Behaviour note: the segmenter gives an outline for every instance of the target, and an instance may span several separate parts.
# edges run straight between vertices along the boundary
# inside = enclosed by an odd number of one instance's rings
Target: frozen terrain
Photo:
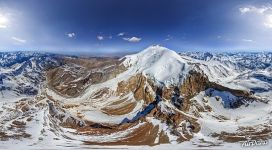
[[[272,115],[272,53],[183,53],[177,53],[164,47],[153,45],[136,54],[128,55],[120,59],[92,58],[81,58],[48,54],[28,53],[19,52],[11,53],[0,53],[0,149],[58,149],[125,149],[179,149],[249,149],[241,146],[243,142],[248,140],[269,141],[261,145],[252,147],[258,149],[271,149]]]

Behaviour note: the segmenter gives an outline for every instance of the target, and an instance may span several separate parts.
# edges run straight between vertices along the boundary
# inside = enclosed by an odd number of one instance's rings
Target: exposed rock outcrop
[[[76,59],[70,58],[66,58],[62,61],[66,64],[61,67],[53,69],[47,72],[47,81],[49,86],[56,91],[61,94],[66,96],[75,97],[77,96],[89,86],[93,84],[96,84],[104,82],[115,77],[126,69],[121,63],[118,59],[112,58],[94,58],[86,59],[80,58]]]
[[[54,106],[53,102],[52,102],[48,100],[47,102],[48,104],[49,111],[49,115],[50,115],[54,118],[58,119],[60,121],[60,125],[61,125],[65,127],[76,128],[85,126],[85,122],[82,120],[78,118],[71,115],[72,114],[67,113],[63,110],[59,110]]]
[[[149,103],[153,102],[154,99],[153,94],[154,93],[153,90],[149,84],[149,83],[146,78],[146,77],[141,74],[136,74],[138,75],[133,76],[126,81],[122,81],[118,83],[118,86],[116,91],[117,93],[117,95],[125,95],[131,92],[134,94],[134,98],[137,100],[144,100],[145,104],[149,104]]]
[[[209,80],[207,76],[200,72],[195,71],[191,70],[188,75],[180,87],[180,90],[182,94],[185,98],[189,99],[196,95],[197,94],[201,91],[203,91],[209,87]]]

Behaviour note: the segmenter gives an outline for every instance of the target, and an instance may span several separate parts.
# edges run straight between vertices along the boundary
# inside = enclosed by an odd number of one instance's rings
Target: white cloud
[[[133,37],[129,38],[123,38],[123,40],[124,40],[135,43],[138,42],[142,41],[141,40],[141,38],[136,37]]]
[[[272,28],[272,9],[271,5],[266,5],[268,6],[263,6],[259,7],[253,6],[243,7],[239,8],[240,11],[243,15],[251,13],[256,14],[257,14],[261,17],[262,21],[262,24],[267,28]]]
[[[242,39],[243,42],[255,42],[253,40],[249,39]]]
[[[99,35],[98,34],[97,39],[101,41],[102,40],[106,40],[106,39],[110,40],[114,38],[113,37],[112,35],[108,35],[108,36],[105,35],[101,36],[103,35]]]
[[[244,8],[239,8],[240,12],[243,14],[249,12],[250,12],[250,8],[246,7],[242,7]]]
[[[97,37],[98,40],[103,40],[105,38],[103,36],[99,35]]]
[[[122,32],[117,35],[118,36],[124,36],[125,34],[126,33]]]
[[[11,37],[11,39],[19,43],[26,43],[26,40],[16,37]]]
[[[243,7],[239,8],[239,9],[242,14],[251,13],[256,13],[263,14],[267,12],[272,10],[272,7],[268,6],[257,7],[253,6],[249,6],[247,7]]]
[[[272,28],[272,13],[271,15],[267,15],[265,18],[264,25],[268,28]]]
[[[72,38],[76,36],[77,35],[73,32],[65,34],[68,36],[66,37]]]
[[[8,22],[9,22],[7,17],[3,15],[0,14],[0,28],[7,28],[8,26]]]

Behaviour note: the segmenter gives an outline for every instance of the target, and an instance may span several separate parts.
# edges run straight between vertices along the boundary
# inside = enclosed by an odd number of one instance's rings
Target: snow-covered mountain
[[[258,70],[259,69],[271,69],[272,59],[272,53],[270,52],[258,52],[260,53],[254,52],[246,52],[226,53],[227,52],[219,53],[199,52],[182,52],[178,53],[181,55],[185,55],[196,59],[208,61],[219,61],[223,63],[233,63],[231,64],[236,65],[237,68],[242,69]]]
[[[5,148],[14,148],[12,144],[16,143],[26,149],[37,148],[63,148],[71,146],[75,148],[121,148],[128,147],[132,149],[148,148],[163,149],[171,147],[175,149],[185,148],[189,149],[210,148],[220,149],[235,148],[242,148],[240,142],[248,140],[271,140],[272,85],[271,78],[272,74],[271,65],[271,53],[239,53],[235,54],[187,53],[177,53],[164,47],[155,45],[147,48],[141,52],[118,59],[110,58],[81,58],[62,56],[38,54],[28,54],[18,53],[18,59],[16,54],[2,54],[1,62],[6,62],[1,67],[1,74],[7,74],[26,64],[24,71],[7,81],[4,77],[2,85],[12,81],[14,85],[21,85],[16,80],[25,78],[25,84],[32,84],[35,80],[34,75],[35,70],[45,76],[47,80],[39,80],[38,85],[43,84],[39,89],[35,96],[29,96],[25,98],[16,97],[16,100],[8,102],[1,98],[0,109],[0,145]],[[272,145],[266,145],[261,149],[269,149]],[[2,93],[6,93],[7,89],[2,89]],[[36,61],[42,57],[44,61]],[[17,64],[10,61],[16,59]],[[48,65],[52,67],[43,67]]]
[[[39,87],[44,80],[45,82],[45,71],[49,69],[60,65],[60,61],[56,60],[56,55],[50,54],[45,54],[30,52],[0,52],[0,81],[1,93],[0,97],[8,99],[9,97],[18,96],[18,97],[35,95],[38,93]]]
[[[163,47],[156,45],[148,48],[144,50],[137,54],[126,56],[125,59],[124,63],[126,67],[132,66],[129,69],[133,69],[137,72],[142,73],[149,78],[156,79],[155,83],[160,83],[168,85],[172,85],[181,83],[184,79],[193,66],[192,66],[188,64],[188,60],[184,59],[181,57],[175,52],[164,47]]]
[[[257,92],[257,93],[266,92],[271,90],[271,81],[272,73],[271,75],[272,61],[272,52],[248,53],[250,52],[242,53],[218,53],[210,54],[212,53],[190,52],[185,53],[180,53],[181,56],[188,56],[196,59],[200,61],[200,64],[206,64],[200,67],[205,71],[205,74],[209,76],[209,79],[220,83],[226,86],[236,88],[236,87]]]

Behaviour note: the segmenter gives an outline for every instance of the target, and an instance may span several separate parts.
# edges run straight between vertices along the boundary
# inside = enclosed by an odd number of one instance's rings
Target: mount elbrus
[[[105,146],[124,145],[147,145],[159,148],[169,144],[175,144],[179,147],[211,147],[216,146],[220,147],[238,145],[237,143],[250,139],[256,139],[271,140],[272,86],[272,53],[177,53],[164,47],[155,45],[148,48],[138,53],[120,58],[100,58],[96,57],[86,58],[49,54],[45,53],[15,52],[0,53],[0,139],[1,145],[7,145],[15,143],[21,146],[45,148],[49,146],[64,146],[101,145]]]

